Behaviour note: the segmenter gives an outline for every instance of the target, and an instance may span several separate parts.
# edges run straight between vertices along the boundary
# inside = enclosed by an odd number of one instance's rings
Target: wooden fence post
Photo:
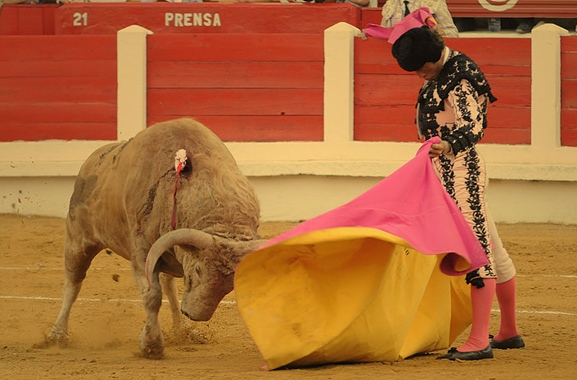
[[[118,84],[117,95],[117,140],[126,140],[132,137],[147,126],[147,51],[146,36],[153,33],[142,27],[133,25],[120,30],[117,34],[117,80]]]
[[[343,142],[352,141],[354,137],[354,93],[353,89],[354,69],[354,35],[360,32],[356,27],[344,22],[340,22],[325,30],[324,35],[325,76],[324,91],[324,142]]]
[[[561,61],[560,35],[567,35],[568,31],[554,24],[545,24],[532,30],[532,67],[531,76],[532,80],[531,91],[531,143],[534,148],[547,151],[560,147],[560,131],[561,123],[560,119],[561,103]]]

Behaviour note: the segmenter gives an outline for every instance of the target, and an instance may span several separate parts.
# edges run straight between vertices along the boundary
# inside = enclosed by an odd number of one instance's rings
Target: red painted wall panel
[[[214,34],[171,35],[163,34],[149,35],[148,57],[152,61],[189,61],[204,62],[225,61],[242,59],[249,60],[259,60],[277,62],[289,61],[294,62],[303,62],[324,60],[323,45],[324,39],[322,34],[286,34],[281,35],[275,34],[256,35],[252,34],[230,34],[225,36]]]
[[[116,140],[116,36],[0,36],[0,130],[0,141],[36,141],[48,139]]]
[[[18,34],[25,35],[42,34],[44,33],[38,33],[38,27],[43,25],[44,19],[43,12],[42,8],[35,7],[25,10],[20,8],[19,11]],[[42,29],[43,32],[43,26]]]
[[[348,4],[325,3],[321,4],[299,3],[288,4],[268,3],[251,4],[247,3],[224,4],[216,3],[182,3],[170,4],[161,2],[153,3],[130,2],[117,4],[103,3],[83,3],[69,4],[59,7],[55,4],[6,4],[0,11],[0,34],[110,34],[132,24],[139,24],[157,33],[318,33],[339,21],[344,21],[362,28],[368,23],[380,23],[381,17],[380,8],[358,8]],[[503,10],[506,4],[493,4],[500,8],[498,17],[577,18],[577,9],[573,0],[520,0],[510,9]],[[463,0],[448,0],[449,9],[454,17],[491,17],[498,12],[483,8],[477,1]],[[42,22],[36,14],[36,9],[43,9]],[[384,4],[386,0],[381,0],[379,4]]]
[[[323,139],[323,35],[284,34],[280,35],[244,35],[232,34],[228,36],[203,34],[195,35],[159,35],[149,36],[148,65],[150,72],[148,79],[148,123],[184,116],[190,116],[204,122],[210,121],[209,126],[225,141],[318,141]]]
[[[382,11],[381,7],[377,8],[367,8],[361,9],[361,14],[360,19],[361,29],[365,27],[368,24],[375,24],[380,25],[382,20]]]
[[[414,105],[398,105],[393,107],[371,106],[359,106],[355,107],[355,140],[360,141],[384,141],[407,142],[414,142],[418,141],[418,135],[416,127],[414,123],[415,115],[415,110]]]
[[[195,119],[209,126],[213,132],[217,134],[223,141],[232,142],[249,142],[294,141],[322,141],[323,137],[323,130],[318,126],[323,124],[323,117],[320,115],[283,117],[275,116],[258,116],[250,115],[246,116],[238,115],[194,115]],[[164,115],[160,116],[149,116],[148,121],[151,124],[163,121],[170,119],[182,117],[184,115]]]
[[[379,105],[384,106],[409,105],[414,106],[420,86],[423,82],[415,75],[382,75],[360,74],[355,76],[355,103],[359,105],[365,105],[374,106]]]
[[[361,141],[416,141],[415,118],[415,104],[418,91],[423,82],[413,73],[407,73],[399,68],[390,51],[390,44],[373,39],[355,42],[355,139]],[[494,94],[500,99],[489,107],[489,125],[482,143],[530,144],[531,129],[531,98],[530,41],[515,39],[475,39],[473,45],[469,39],[447,39],[447,45],[470,56],[481,66],[491,84]],[[505,57],[497,62],[494,56]]]
[[[200,62],[194,61],[149,61],[148,66],[150,74],[148,78],[148,86],[152,88],[158,87],[181,88],[185,82],[187,87],[194,88],[288,88],[310,88],[313,84],[317,87],[323,85],[323,67],[320,61],[313,62],[247,61],[243,63],[226,61]],[[290,73],[302,73],[302,75],[287,75]]]
[[[569,109],[577,109],[577,79],[572,79],[564,78],[561,82],[562,109],[566,110]]]
[[[448,46],[465,54],[472,58],[485,71],[492,66],[515,66],[521,68],[530,68],[531,64],[531,39],[529,38],[448,38],[446,42]],[[530,71],[526,71],[526,75],[530,75]]]
[[[55,11],[59,6],[55,4],[4,4],[0,9],[0,35],[33,35],[54,34],[54,27]]]
[[[577,38],[565,36],[561,38],[561,106],[561,145],[577,147]]]
[[[530,107],[502,106],[498,101],[490,106],[487,120],[488,125],[485,131],[485,135],[482,140],[482,143],[509,144],[531,144],[531,130],[529,126],[531,125],[531,111]]]
[[[3,5],[0,9],[0,35],[18,35],[18,7],[11,5]]]
[[[47,35],[53,35],[55,32],[55,12],[59,5],[55,4],[50,4],[49,3],[50,7],[43,7],[43,29],[42,34]]]
[[[322,101],[323,93],[322,89],[306,89],[302,90],[288,89],[236,89],[149,89],[148,97],[149,115],[159,115],[163,113],[174,115],[241,115],[245,116],[254,115],[282,116],[303,115],[322,115]]]
[[[323,106],[324,62],[322,33],[304,34],[303,24],[321,7],[289,4],[290,15],[267,26],[276,33],[215,33],[193,34],[167,30],[148,36],[148,89],[149,123],[182,116],[195,117],[213,127],[225,141],[320,141],[323,136]],[[2,141],[46,139],[53,128],[52,138],[116,139],[116,35],[106,35],[16,36],[0,37],[0,127],[3,131]],[[421,80],[414,75],[400,70],[390,53],[390,46],[386,41],[356,39],[355,44],[355,138],[362,141],[416,141],[414,122],[414,104]],[[448,39],[449,46],[468,54],[479,64],[487,75],[499,100],[491,105],[484,143],[528,144],[530,140],[531,39],[482,39]],[[564,145],[577,146],[574,132],[577,109],[577,40],[571,36],[562,38],[562,140]],[[128,4],[114,4],[114,9],[143,9],[150,11],[151,6],[173,7],[180,4],[141,4],[139,8]],[[241,9],[258,7],[258,11],[283,9],[284,5],[244,4]],[[90,6],[92,10],[102,9],[99,4],[70,4],[61,10]],[[18,26],[8,23],[0,23],[0,32]],[[335,7],[349,16],[350,8],[344,5]],[[311,14],[299,19],[301,9],[313,10]],[[2,19],[11,7],[2,8]],[[92,29],[76,33],[97,33]],[[288,24],[283,30],[274,30]]]
[[[111,130],[102,128],[100,124],[87,122],[77,123],[68,121],[61,123],[16,123],[10,123],[9,125],[1,127],[2,133],[8,137],[0,139],[1,142],[10,141],[27,141],[58,140],[116,140],[116,134],[111,133]]]
[[[69,60],[73,61],[110,60],[116,60],[116,35],[96,35],[94,36],[6,36],[0,36],[0,61],[16,61],[20,62],[31,61],[41,61],[39,67],[46,62],[55,62]],[[76,70],[81,69],[71,66]]]
[[[168,3],[164,2],[150,3],[130,2],[126,3],[82,3],[66,4],[57,10],[55,34],[110,34],[130,25],[138,24],[156,33],[184,33],[188,34],[207,33],[225,34],[238,33],[278,34],[289,33],[322,34],[325,29],[341,21],[357,25],[360,19],[360,9],[350,4],[322,4],[300,3],[287,4],[275,3],[236,3],[232,4],[212,3]]]

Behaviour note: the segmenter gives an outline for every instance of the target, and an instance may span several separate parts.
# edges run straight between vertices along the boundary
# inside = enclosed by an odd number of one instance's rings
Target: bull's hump
[[[195,145],[199,147],[205,147],[207,151],[211,151],[217,147],[224,147],[224,143],[217,135],[204,125],[192,119],[186,118],[155,124],[146,129],[146,133],[141,133],[136,136],[140,143],[140,140],[146,141],[150,140],[158,146],[162,143],[167,146],[173,145],[176,148],[183,145]]]

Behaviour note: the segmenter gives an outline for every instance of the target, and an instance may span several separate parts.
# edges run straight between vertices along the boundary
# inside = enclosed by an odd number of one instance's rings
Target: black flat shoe
[[[454,347],[449,350],[447,354],[437,357],[437,360],[441,359],[456,360],[456,359],[463,360],[479,360],[493,358],[493,352],[490,344],[485,349],[476,351],[466,352],[460,352]]]
[[[525,347],[525,345],[524,341],[520,335],[517,335],[517,336],[503,340],[499,341],[500,340],[491,339],[490,342],[490,346],[495,349],[516,349]]]

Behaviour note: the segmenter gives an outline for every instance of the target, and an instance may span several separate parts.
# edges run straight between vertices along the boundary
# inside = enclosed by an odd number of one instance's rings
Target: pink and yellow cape
[[[488,263],[485,253],[456,205],[441,185],[428,155],[429,148],[436,138],[424,143],[414,158],[368,191],[346,204],[301,224],[271,240],[257,250],[247,255],[236,268],[235,291],[240,313],[269,369],[342,362],[396,361],[417,354],[446,348],[469,326],[471,319],[469,287],[461,276]]]

